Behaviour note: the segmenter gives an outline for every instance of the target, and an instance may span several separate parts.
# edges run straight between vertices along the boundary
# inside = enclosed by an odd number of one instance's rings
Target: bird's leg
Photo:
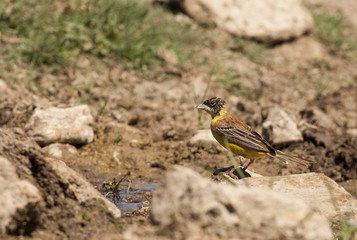
[[[250,159],[248,163],[248,165],[247,163],[244,167],[243,165],[244,170],[248,170],[246,169],[253,163],[255,159]]]
[[[217,169],[219,170],[215,172],[214,175],[218,175],[219,173],[223,173],[227,175],[233,179],[237,180],[239,179],[238,176],[237,176],[234,174],[235,170],[236,170],[234,165],[231,166],[226,168]]]

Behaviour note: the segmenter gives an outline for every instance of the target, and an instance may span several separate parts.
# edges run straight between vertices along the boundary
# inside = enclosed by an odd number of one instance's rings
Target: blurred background
[[[215,96],[225,99],[231,112],[267,138],[276,148],[317,161],[310,169],[290,164],[276,169],[277,161],[268,157],[255,162],[250,170],[265,176],[307,172],[322,172],[337,182],[353,195],[357,196],[357,19],[357,2],[353,0],[255,1],[108,0],[0,0],[0,126],[4,128],[16,127],[24,129],[35,107],[88,105],[95,120],[93,126],[95,137],[93,142],[76,148],[76,155],[63,155],[61,160],[84,176],[101,191],[105,192],[103,183],[126,176],[126,186],[138,186],[156,183],[167,169],[176,164],[190,167],[207,176],[212,174],[212,169],[232,165],[226,153],[211,140],[197,141],[192,137],[209,128],[210,116],[196,111],[195,106],[206,99]],[[295,131],[295,138],[276,139],[273,129],[277,124],[273,118],[281,113],[291,119]]]

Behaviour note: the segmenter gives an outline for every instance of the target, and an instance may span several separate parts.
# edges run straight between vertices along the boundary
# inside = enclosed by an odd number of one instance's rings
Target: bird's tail
[[[291,161],[304,166],[309,167],[313,162],[312,160],[306,159],[288,154],[278,150],[276,150],[276,153],[274,157],[278,158],[286,162],[287,161]]]

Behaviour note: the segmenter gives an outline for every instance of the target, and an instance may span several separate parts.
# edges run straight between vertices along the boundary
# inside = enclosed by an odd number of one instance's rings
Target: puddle
[[[104,191],[104,195],[120,209],[122,213],[131,213],[143,207],[148,206],[151,199],[152,194],[151,193],[155,188],[157,184],[156,183],[152,183],[136,188],[131,187],[129,183],[124,183],[119,186],[118,194],[113,195],[110,191]]]

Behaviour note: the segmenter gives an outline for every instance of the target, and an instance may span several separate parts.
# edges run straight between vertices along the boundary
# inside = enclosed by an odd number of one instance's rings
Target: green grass
[[[294,73],[291,78],[297,85],[302,85],[306,88],[313,89],[315,90],[315,95],[314,100],[317,101],[324,96],[333,90],[333,86],[334,80],[329,73],[333,71],[333,64],[328,60],[322,60],[316,59],[310,62],[310,67],[317,70],[319,73],[313,76],[309,73],[310,69],[302,69]]]
[[[240,95],[242,88],[241,74],[235,69],[233,68],[227,68],[223,66],[217,64],[214,68],[213,66],[210,74],[214,77],[215,77],[219,84],[223,87],[230,90],[232,93]]]
[[[243,54],[247,57],[253,62],[257,63],[258,64],[266,64],[269,60],[269,54],[268,50],[272,47],[267,44],[239,37],[232,37],[230,41],[229,46],[230,50],[234,52],[239,52]]]
[[[255,100],[259,98],[263,92],[263,88],[261,84],[255,85],[251,84],[250,81],[251,76],[244,74],[239,73],[237,69],[221,66],[223,65],[217,65],[211,68],[211,72],[210,73],[212,77],[214,77],[220,86],[226,89],[233,94],[238,96],[242,96],[250,100]]]
[[[121,195],[120,197],[120,192],[123,188],[123,182],[127,176],[126,174],[125,176],[120,179],[117,181],[114,177],[113,181],[106,183],[108,184],[103,184],[103,188],[104,188],[106,193],[104,195],[105,197],[109,197],[114,201],[112,202],[117,203],[120,201]],[[130,185],[129,184],[127,188],[129,189]]]
[[[12,57],[19,57],[26,62],[36,67],[47,65],[55,65],[64,66],[72,63],[76,56],[87,54],[96,57],[110,57],[130,67],[139,68],[146,66],[151,66],[161,61],[156,52],[159,48],[166,45],[178,54],[180,60],[189,59],[189,52],[180,50],[199,39],[201,35],[191,29],[189,24],[175,21],[174,15],[160,7],[150,5],[146,2],[131,0],[108,0],[104,1],[90,0],[69,0],[63,1],[57,0],[53,1],[45,0],[2,0],[0,4],[0,32],[7,36],[15,36],[21,40],[12,46],[15,50]]]
[[[334,193],[331,186],[329,185],[327,181],[326,180],[325,185],[329,193],[331,202],[332,202],[334,208],[339,219],[337,222],[332,223],[332,231],[334,235],[334,239],[341,240],[350,240],[354,239],[352,238],[355,232],[357,232],[357,228],[356,226],[352,226],[348,221],[349,218],[350,220],[351,214],[349,213],[342,214],[337,204],[337,201]],[[352,214],[352,210],[351,208],[351,212]]]
[[[334,235],[334,239],[339,240],[352,240],[353,238],[354,233],[356,233],[357,231],[357,227],[352,225],[348,223],[348,221],[343,220],[332,226],[332,230]]]
[[[114,140],[114,144],[117,145],[122,141],[123,137],[118,131]]]
[[[110,98],[106,98],[103,103],[102,107],[100,109],[97,114],[97,117],[100,117],[105,115],[105,109],[108,103],[109,99]]]
[[[315,24],[315,28],[313,34],[317,39],[327,46],[328,50],[333,55],[341,55],[347,57],[351,55],[356,56],[357,46],[357,40],[356,42],[357,34],[351,24],[345,16],[341,13],[335,15],[324,12],[317,9],[311,9],[313,16]]]

